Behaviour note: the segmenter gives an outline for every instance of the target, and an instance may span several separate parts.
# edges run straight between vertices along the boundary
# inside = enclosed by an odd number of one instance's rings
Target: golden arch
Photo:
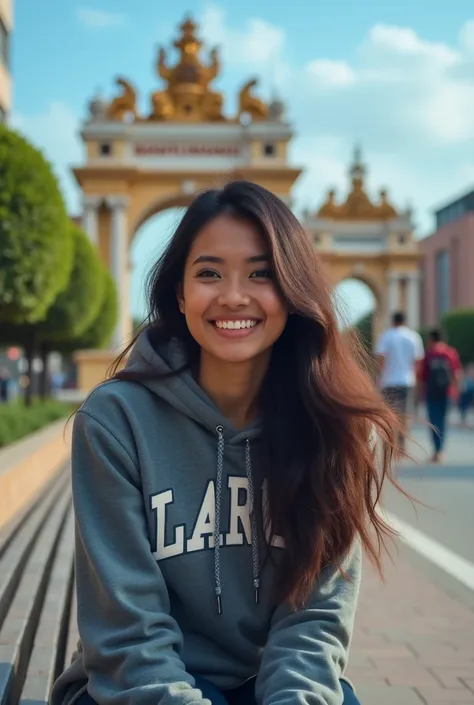
[[[130,229],[132,239],[134,238],[138,231],[146,222],[150,220],[156,215],[166,210],[174,208],[187,208],[192,201],[194,195],[174,194],[158,200],[149,205],[141,214],[139,214],[136,220],[131,222]]]

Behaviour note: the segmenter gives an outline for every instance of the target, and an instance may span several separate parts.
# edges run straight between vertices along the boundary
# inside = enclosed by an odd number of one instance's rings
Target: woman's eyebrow
[[[208,262],[222,264],[226,262],[223,258],[211,255],[200,255],[193,263],[193,265],[204,263]],[[269,262],[270,260],[269,256],[265,254],[260,254],[248,258],[246,261],[250,263],[261,262]]]

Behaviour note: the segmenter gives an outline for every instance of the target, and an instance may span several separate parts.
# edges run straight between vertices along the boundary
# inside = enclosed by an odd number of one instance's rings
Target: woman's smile
[[[222,318],[214,319],[210,321],[217,333],[226,338],[235,339],[244,338],[255,332],[257,328],[264,322],[260,319],[242,316],[244,317],[236,319],[230,318]]]

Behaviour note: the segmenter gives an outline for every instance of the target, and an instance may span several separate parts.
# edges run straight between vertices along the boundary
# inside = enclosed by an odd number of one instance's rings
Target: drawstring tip
[[[259,586],[255,586],[254,591],[254,595],[255,605],[258,605],[259,603]]]
[[[220,595],[216,595],[217,607],[217,611],[218,615],[222,615],[222,604],[221,597]]]

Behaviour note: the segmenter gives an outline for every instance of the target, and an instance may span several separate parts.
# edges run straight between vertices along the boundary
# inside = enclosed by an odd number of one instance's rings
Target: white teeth
[[[236,330],[248,328],[251,328],[257,325],[257,320],[242,320],[236,321],[232,320],[228,321],[224,321],[220,320],[215,322],[217,327],[223,329],[231,329]]]

